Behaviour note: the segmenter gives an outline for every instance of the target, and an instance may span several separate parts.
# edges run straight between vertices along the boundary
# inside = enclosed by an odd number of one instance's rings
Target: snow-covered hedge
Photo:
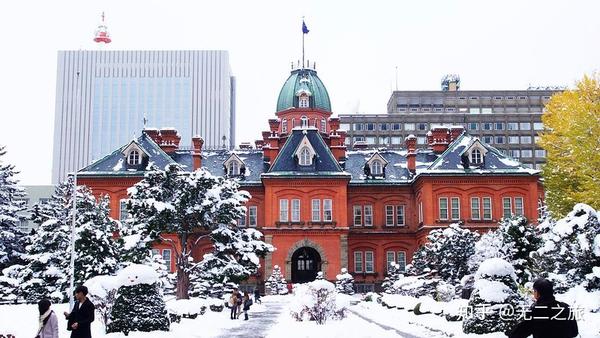
[[[346,315],[346,309],[348,306],[348,297],[343,296],[339,297],[334,284],[324,280],[316,280],[309,283],[295,285],[293,297],[290,307],[292,317],[298,321],[313,320],[319,325],[324,324],[329,319],[343,319]]]

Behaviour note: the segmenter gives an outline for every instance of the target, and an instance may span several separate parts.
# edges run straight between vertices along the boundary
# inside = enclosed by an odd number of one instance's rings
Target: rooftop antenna
[[[147,119],[146,114],[144,114],[143,119],[143,128],[145,131],[147,124],[148,120]]]

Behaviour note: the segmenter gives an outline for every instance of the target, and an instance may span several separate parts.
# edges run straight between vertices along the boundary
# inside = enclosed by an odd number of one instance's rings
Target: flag
[[[303,20],[302,26],[302,30],[303,34],[308,34],[309,32],[309,30],[306,25],[304,21]]]

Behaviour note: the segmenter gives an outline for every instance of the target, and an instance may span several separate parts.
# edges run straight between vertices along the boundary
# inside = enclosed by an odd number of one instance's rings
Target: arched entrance
[[[321,271],[321,257],[315,248],[308,247],[302,247],[293,252],[291,263],[292,267],[291,269],[292,275],[291,277],[292,283],[300,283],[309,282],[315,280],[318,271]]]

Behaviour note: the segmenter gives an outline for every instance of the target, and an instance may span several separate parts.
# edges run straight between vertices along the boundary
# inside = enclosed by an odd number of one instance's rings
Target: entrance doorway
[[[318,252],[314,248],[308,247],[301,247],[293,253],[291,262],[292,266],[291,273],[292,271],[292,283],[300,283],[309,282],[315,280],[317,274],[321,269],[321,258]]]

